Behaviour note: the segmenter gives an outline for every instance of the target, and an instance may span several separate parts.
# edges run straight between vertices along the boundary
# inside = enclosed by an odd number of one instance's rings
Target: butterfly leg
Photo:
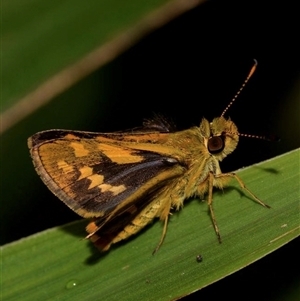
[[[219,243],[221,243],[221,237],[218,226],[216,220],[212,205],[213,199],[213,187],[214,177],[215,177],[211,171],[209,174],[208,197],[208,205],[210,213],[210,215],[214,228],[216,234],[218,238]]]
[[[239,184],[241,188],[247,192],[256,202],[263,206],[267,208],[271,208],[271,207],[263,202],[247,188],[243,181],[234,173],[225,173],[214,176],[216,179],[225,178],[235,178]]]
[[[167,215],[164,220],[164,225],[162,235],[158,245],[157,246],[154,250],[152,254],[154,255],[158,250],[162,244],[164,240],[166,234],[168,222],[168,216],[170,215]]]

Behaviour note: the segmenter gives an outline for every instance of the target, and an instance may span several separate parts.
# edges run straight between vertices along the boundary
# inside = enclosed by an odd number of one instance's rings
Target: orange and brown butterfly
[[[251,195],[253,199],[265,207],[269,207],[248,190],[240,178],[234,173],[222,173],[220,168],[219,163],[236,148],[240,134],[236,126],[230,119],[226,119],[224,115],[252,75],[257,65],[256,60],[254,65],[239,91],[221,115],[210,122],[203,118],[199,127],[194,127],[181,131],[172,131],[172,127],[163,118],[157,117],[153,120],[146,122],[142,130],[112,133],[100,133],[65,130],[50,130],[37,133],[28,139],[28,144],[35,168],[40,177],[52,192],[68,206],[82,217],[91,219],[86,229],[88,233],[87,237],[102,251],[108,250],[112,244],[125,239],[138,232],[154,219],[159,218],[164,224],[162,235],[154,252],[158,250],[164,239],[171,210],[178,210],[183,206],[184,200],[194,196],[202,197],[207,193],[207,201],[214,228],[219,240],[221,240],[212,205],[213,199],[213,187],[222,188],[227,184],[230,179],[235,178],[243,189]]]

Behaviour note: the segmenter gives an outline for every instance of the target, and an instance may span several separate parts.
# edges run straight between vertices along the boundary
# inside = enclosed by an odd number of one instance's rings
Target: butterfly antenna
[[[251,69],[243,84],[242,85],[233,98],[224,110],[221,115],[222,118],[227,111],[232,105],[238,97],[242,90],[243,90],[247,83],[254,73],[256,69],[257,65],[258,64],[256,59],[254,59],[254,64]]]

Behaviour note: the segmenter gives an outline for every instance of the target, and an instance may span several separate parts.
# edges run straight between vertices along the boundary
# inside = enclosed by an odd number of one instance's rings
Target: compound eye
[[[221,152],[224,148],[225,145],[224,140],[222,136],[214,136],[210,138],[209,137],[208,144],[208,151],[213,154]]]

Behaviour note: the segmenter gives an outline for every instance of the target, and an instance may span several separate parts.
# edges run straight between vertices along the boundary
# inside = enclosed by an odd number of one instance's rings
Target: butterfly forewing
[[[72,209],[84,217],[97,217],[106,215],[113,211],[118,205],[127,206],[138,198],[143,198],[153,190],[153,179],[160,177],[159,185],[155,185],[155,191],[171,178],[179,176],[183,171],[178,161],[170,156],[151,151],[140,149],[135,149],[136,144],[133,140],[138,136],[140,141],[149,139],[149,134],[130,134],[133,138],[129,139],[129,135],[119,134],[103,134],[57,130],[53,130],[38,133],[31,137],[29,144],[36,169],[38,173],[49,188],[56,195]],[[180,168],[175,171],[176,166]]]

